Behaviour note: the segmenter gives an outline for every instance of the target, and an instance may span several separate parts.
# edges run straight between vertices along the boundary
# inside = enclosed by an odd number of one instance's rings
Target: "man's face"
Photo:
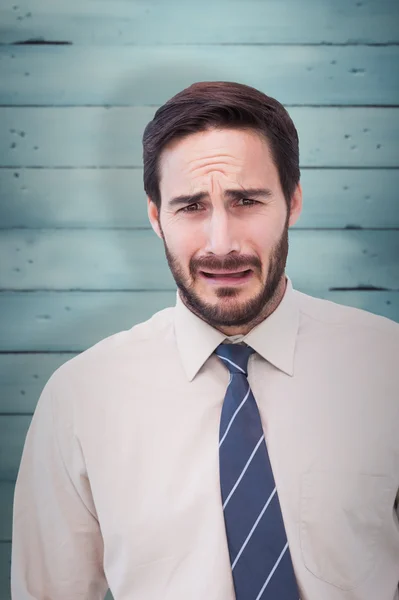
[[[160,179],[161,207],[159,213],[153,203],[149,200],[149,216],[154,229],[163,240],[169,265],[184,303],[207,322],[216,327],[237,327],[256,321],[273,298],[283,278],[288,251],[288,228],[299,215],[301,200],[300,185],[294,195],[291,217],[288,213],[277,170],[273,162],[267,142],[254,132],[230,129],[210,129],[173,142],[162,152],[160,163]]]

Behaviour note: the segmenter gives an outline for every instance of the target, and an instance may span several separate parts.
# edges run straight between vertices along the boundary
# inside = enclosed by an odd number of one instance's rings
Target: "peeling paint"
[[[356,287],[331,287],[330,286],[329,291],[381,291],[391,292],[395,290],[389,288],[379,287],[371,285],[360,285]]]
[[[70,41],[47,40],[43,38],[31,38],[31,39],[20,41],[14,42],[10,45],[65,45],[72,45],[74,44]]]

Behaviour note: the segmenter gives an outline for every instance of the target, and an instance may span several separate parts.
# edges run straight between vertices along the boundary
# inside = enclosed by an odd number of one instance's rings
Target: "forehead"
[[[222,185],[224,181],[244,186],[259,187],[267,182],[269,186],[277,182],[278,177],[268,143],[262,135],[252,130],[222,129],[211,129],[190,135],[182,139],[172,141],[163,151],[160,158],[160,180],[161,196],[167,196],[172,193],[183,193],[207,184],[210,180],[216,176]]]

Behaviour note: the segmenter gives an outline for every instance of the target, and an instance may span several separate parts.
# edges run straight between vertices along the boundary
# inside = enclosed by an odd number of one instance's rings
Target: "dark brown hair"
[[[189,135],[215,127],[224,128],[253,130],[264,136],[269,145],[274,162],[279,174],[280,182],[289,210],[292,196],[300,178],[299,161],[299,147],[297,130],[288,113],[281,103],[252,87],[234,82],[201,82],[195,83],[178,93],[157,110],[153,118],[146,127],[143,136],[144,190],[159,209],[161,202],[159,183],[160,179],[159,166],[161,152],[170,141],[183,138]]]

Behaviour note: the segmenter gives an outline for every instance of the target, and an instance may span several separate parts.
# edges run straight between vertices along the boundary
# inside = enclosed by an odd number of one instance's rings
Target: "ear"
[[[289,223],[289,227],[295,224],[299,218],[302,210],[302,188],[299,182],[293,194],[291,201],[291,205]]]
[[[148,195],[147,198],[147,202],[148,206],[147,207],[149,220],[154,231],[162,240],[162,234],[159,225],[159,213],[158,209],[156,205],[151,199]]]

